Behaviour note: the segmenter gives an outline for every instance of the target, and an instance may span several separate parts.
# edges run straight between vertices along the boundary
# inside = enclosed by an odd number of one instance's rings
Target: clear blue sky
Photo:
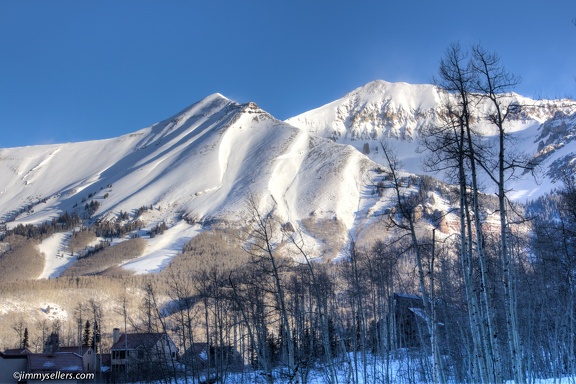
[[[109,138],[135,131],[167,118],[208,95],[217,92],[239,102],[253,101],[276,117],[284,119],[335,100],[355,88],[375,79],[429,84],[436,71],[442,54],[451,42],[458,41],[463,45],[478,43],[499,54],[510,71],[522,77],[522,84],[515,90],[525,96],[555,98],[576,95],[576,1],[572,0],[441,0],[435,1],[401,0],[228,0],[0,0],[0,147],[7,147]]]

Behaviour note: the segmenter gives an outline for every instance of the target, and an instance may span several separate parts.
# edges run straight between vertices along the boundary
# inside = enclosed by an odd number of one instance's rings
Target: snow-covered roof
[[[83,372],[82,363],[82,357],[76,353],[66,352],[60,352],[52,354],[28,354],[28,372],[33,373],[54,372],[58,371],[67,372]]]

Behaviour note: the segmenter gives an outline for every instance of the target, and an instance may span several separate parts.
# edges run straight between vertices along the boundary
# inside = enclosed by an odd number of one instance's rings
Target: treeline
[[[564,179],[564,189],[554,194],[538,199],[530,208],[543,202],[547,209],[534,210],[534,235],[531,242],[531,252],[528,257],[530,261],[528,274],[530,278],[520,295],[527,297],[526,302],[519,304],[520,314],[531,326],[524,331],[525,345],[531,349],[539,348],[543,353],[534,355],[538,357],[538,366],[550,367],[550,376],[576,375],[576,301],[576,231],[576,183],[573,177]]]
[[[138,220],[134,220],[129,222],[124,223],[109,221],[100,222],[96,223],[89,228],[99,237],[108,238],[106,239],[120,238],[131,232],[141,229],[144,225],[142,221]]]
[[[119,281],[116,279],[105,276],[70,276],[51,279],[44,279],[25,281],[18,281],[4,284],[0,282],[0,294],[7,295],[16,294],[20,292],[29,292],[42,291],[47,292],[52,291],[82,289],[92,289],[104,291],[109,287],[111,294],[122,289],[123,285],[130,286],[138,286],[142,285],[142,279],[137,276],[130,276],[124,281]]]
[[[51,220],[38,225],[32,224],[19,224],[13,228],[5,231],[0,237],[0,241],[4,241],[5,236],[18,235],[40,241],[51,236],[55,233],[69,231],[83,225],[84,221],[76,211],[72,213],[66,212]],[[142,206],[135,211],[133,218],[130,222],[130,215],[126,212],[120,211],[116,221],[98,221],[90,226],[89,230],[93,232],[99,237],[109,238],[109,239],[122,237],[127,234],[136,230],[140,230],[144,225],[142,221],[138,219],[143,213],[153,208],[152,207]],[[84,209],[89,216],[92,216],[98,209],[100,205],[99,201],[92,200],[84,205]],[[166,223],[160,223],[150,230],[150,236],[163,233],[167,228]]]
[[[6,231],[0,240],[4,241],[5,237],[15,235],[23,236],[29,239],[39,240],[40,241],[56,233],[71,230],[81,224],[81,220],[77,213],[71,213],[66,212],[51,221],[47,221],[40,225],[26,224],[19,224],[12,229]]]
[[[426,352],[416,358],[404,356],[406,348],[420,346],[412,340],[418,336],[403,328],[403,318],[395,318],[388,301],[395,291],[416,292],[413,280],[411,254],[404,251],[405,243],[378,243],[373,249],[356,252],[348,258],[336,263],[309,262],[308,255],[302,253],[305,263],[297,263],[280,255],[272,243],[279,235],[295,251],[302,245],[284,231],[281,224],[270,218],[264,218],[249,232],[218,231],[199,235],[186,246],[186,252],[173,260],[172,266],[163,271],[153,283],[144,284],[140,315],[130,315],[141,320],[134,328],[142,332],[169,332],[181,351],[178,366],[185,366],[184,370],[166,368],[165,379],[187,376],[188,382],[200,382],[207,379],[224,381],[232,374],[255,372],[270,383],[276,380],[306,383],[314,370],[327,378],[353,374],[352,383],[382,373],[385,355],[392,352],[408,364],[401,367],[411,372],[407,377],[430,377],[430,367],[417,362]],[[194,346],[204,344],[209,352],[203,359],[192,351]],[[399,328],[392,338],[393,323]],[[244,380],[251,383],[254,377],[247,375]],[[168,303],[162,302],[161,297],[170,297]],[[411,368],[415,363],[419,366],[418,371]]]

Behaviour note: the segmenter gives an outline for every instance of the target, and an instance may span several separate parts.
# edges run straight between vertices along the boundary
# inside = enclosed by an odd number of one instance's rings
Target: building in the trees
[[[136,371],[142,373],[149,371],[159,374],[165,370],[169,370],[172,363],[175,363],[178,357],[178,351],[176,345],[166,333],[129,333],[120,334],[119,328],[115,328],[113,333],[114,337],[113,344],[111,348],[111,364],[112,372],[124,372],[128,373]]]
[[[68,353],[76,353],[82,357],[82,364],[84,372],[95,372],[95,367],[99,364],[98,356],[94,351],[92,347],[84,345],[85,346],[75,346],[59,347],[59,353],[63,352]]]
[[[393,293],[389,302],[390,307],[392,346],[394,348],[419,348],[422,344],[422,340],[426,340],[428,336],[425,311],[421,297],[413,295],[397,293]]]

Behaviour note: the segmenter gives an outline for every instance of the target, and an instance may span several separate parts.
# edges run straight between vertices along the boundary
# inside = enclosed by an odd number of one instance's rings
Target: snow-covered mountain
[[[153,206],[164,212],[163,219],[173,220],[181,216],[200,222],[209,220],[228,219],[241,210],[249,193],[276,203],[276,214],[287,220],[304,216],[313,211],[328,217],[336,216],[350,224],[353,220],[363,173],[370,162],[350,147],[337,145],[328,140],[314,136],[275,119],[252,103],[239,105],[217,94],[202,100],[170,119],[132,134],[113,139],[80,143],[4,149],[0,150],[0,176],[4,182],[0,197],[3,221],[15,223],[33,223],[49,219],[67,211],[82,210],[86,201],[99,199],[98,217],[104,218],[120,210],[130,212],[141,206]]]
[[[145,223],[151,225],[166,222],[172,232],[163,248],[155,247],[159,257],[133,269],[140,270],[159,270],[167,259],[161,255],[174,248],[174,242],[182,250],[181,237],[193,236],[195,230],[188,231],[181,226],[204,225],[227,221],[231,222],[245,219],[248,199],[253,198],[263,213],[274,208],[274,214],[281,222],[291,222],[295,225],[304,218],[335,220],[349,230],[354,224],[361,193],[366,187],[367,174],[377,166],[352,147],[339,145],[275,119],[252,103],[240,105],[216,93],[208,97],[169,119],[134,133],[109,140],[4,149],[0,150],[0,178],[3,182],[0,198],[1,221],[10,229],[19,224],[38,224],[57,217],[65,212],[87,216],[86,203],[98,202],[96,210],[86,222],[118,220],[120,212],[127,212],[131,218],[140,207],[154,207],[144,215]],[[47,258],[57,255],[65,245],[65,239],[53,240],[54,247],[41,246]],[[48,263],[42,277],[57,276],[65,266],[65,261]]]
[[[418,85],[403,83],[391,83],[383,81],[373,81],[349,93],[340,99],[286,120],[290,124],[342,144],[349,144],[379,163],[385,162],[378,145],[381,140],[391,143],[409,172],[420,174],[425,173],[422,167],[423,154],[419,147],[419,139],[431,125],[440,125],[445,103],[451,96],[432,85]],[[522,106],[521,112],[509,118],[506,129],[513,136],[510,145],[515,146],[514,151],[522,152],[536,160],[544,171],[539,180],[523,178],[513,185],[515,199],[524,200],[534,198],[550,190],[560,175],[557,171],[568,166],[575,168],[576,149],[573,144],[576,118],[576,101],[567,99],[557,100],[533,100],[511,92],[503,100],[503,104],[516,104]],[[489,101],[483,100],[474,105],[475,129],[489,136],[495,134],[494,128],[483,118],[491,108]]]
[[[420,165],[423,154],[417,151],[419,137],[429,125],[438,124],[445,95],[433,86],[375,81],[353,91],[341,99],[283,122],[250,103],[240,105],[218,94],[209,96],[169,119],[131,134],[111,139],[87,142],[0,149],[0,228],[13,228],[19,224],[40,224],[66,213],[77,213],[87,225],[97,222],[125,223],[139,219],[148,230],[162,222],[168,224],[163,236],[146,238],[147,247],[142,256],[123,263],[120,267],[142,273],[160,271],[179,253],[186,242],[197,234],[219,225],[245,225],[248,217],[247,203],[251,198],[262,212],[274,211],[274,217],[304,238],[312,256],[334,257],[344,251],[351,240],[378,238],[379,217],[394,203],[377,185],[385,179],[385,163],[379,147],[380,140],[392,142],[409,173],[423,173]],[[548,191],[562,169],[576,166],[574,143],[576,120],[574,102],[570,100],[535,101],[510,93],[509,98],[527,107],[509,123],[516,147],[528,153],[546,169],[543,182],[539,185],[527,176],[515,182],[515,198],[528,199]],[[59,276],[76,261],[74,257],[62,257],[68,250],[71,232],[54,234],[38,245],[46,260],[40,279]],[[442,216],[451,209],[442,191],[448,188],[440,182],[431,184],[427,179],[429,202],[421,208],[424,216]],[[491,128],[478,117],[476,128],[489,134]],[[405,190],[409,193],[418,191],[418,178],[414,178]],[[475,107],[479,117],[488,106],[481,104]]]

